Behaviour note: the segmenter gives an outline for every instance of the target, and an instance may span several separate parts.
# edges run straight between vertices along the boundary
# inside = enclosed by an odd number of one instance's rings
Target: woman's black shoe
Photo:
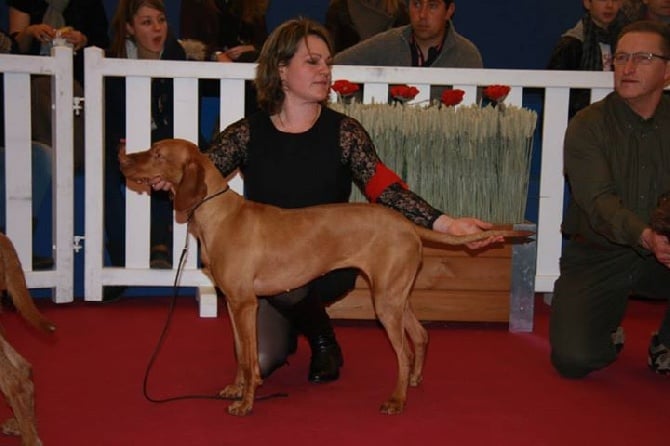
[[[323,383],[337,380],[339,377],[339,370],[343,363],[343,358],[341,350],[334,336],[320,336],[310,342],[312,353],[309,370],[308,381],[315,383]]]

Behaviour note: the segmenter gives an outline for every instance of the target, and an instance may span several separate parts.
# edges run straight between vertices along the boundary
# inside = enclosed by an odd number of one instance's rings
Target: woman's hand
[[[255,51],[255,47],[252,45],[238,45],[227,50],[225,53],[230,59],[234,61],[238,59],[243,53]]]
[[[155,177],[149,181],[149,184],[154,191],[169,191],[174,193],[174,185],[170,182],[163,180],[159,177]]]
[[[36,24],[30,26],[26,28],[26,34],[30,35],[32,38],[37,40],[41,42],[48,42],[52,40],[56,35],[56,30],[52,26],[45,24]]]
[[[59,34],[60,36],[72,45],[74,51],[79,50],[85,47],[88,41],[86,35],[81,32],[73,29],[69,29]]]
[[[456,236],[473,234],[487,230],[492,228],[492,224],[472,217],[454,218],[449,217],[443,214],[433,223],[433,230]],[[504,237],[490,237],[474,242],[465,245],[470,249],[475,250],[483,248],[491,244],[504,242]]]

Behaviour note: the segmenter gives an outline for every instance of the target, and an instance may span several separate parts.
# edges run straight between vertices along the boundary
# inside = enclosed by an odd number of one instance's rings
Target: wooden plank
[[[429,321],[460,321],[507,322],[509,318],[509,303],[510,299],[512,255],[511,245],[507,244],[477,253],[469,252],[462,247],[432,248],[425,248],[423,263],[418,275],[410,299],[415,312],[420,320]],[[356,288],[345,298],[328,307],[328,313],[333,319],[373,319],[375,316],[367,280],[360,276],[356,283]]]
[[[415,290],[410,297],[411,304],[419,320],[426,321],[457,321],[480,322],[507,322],[509,315],[509,292],[499,291],[425,290]],[[355,289],[345,298],[329,306],[327,310],[331,318],[338,319],[374,319],[375,317],[369,290],[365,289]]]

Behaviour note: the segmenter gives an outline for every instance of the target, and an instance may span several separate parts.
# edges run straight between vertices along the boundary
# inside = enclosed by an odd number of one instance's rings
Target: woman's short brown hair
[[[279,68],[288,64],[295,54],[301,41],[306,41],[308,36],[314,36],[323,40],[332,54],[332,45],[329,34],[325,27],[315,21],[305,18],[298,18],[286,21],[274,30],[263,45],[258,61],[255,82],[258,104],[260,108],[270,114],[277,113],[285,97],[279,72]]]

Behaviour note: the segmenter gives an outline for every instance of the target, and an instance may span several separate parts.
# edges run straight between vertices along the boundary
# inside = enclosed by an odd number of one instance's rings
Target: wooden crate
[[[474,254],[462,247],[436,248],[425,247],[423,264],[417,278],[415,286],[410,298],[414,310],[420,321],[458,321],[507,322],[509,318],[512,261],[512,249],[510,243],[503,246],[497,246]],[[359,276],[355,289],[345,298],[328,307],[328,313],[332,318],[343,319],[375,319],[367,280]]]

